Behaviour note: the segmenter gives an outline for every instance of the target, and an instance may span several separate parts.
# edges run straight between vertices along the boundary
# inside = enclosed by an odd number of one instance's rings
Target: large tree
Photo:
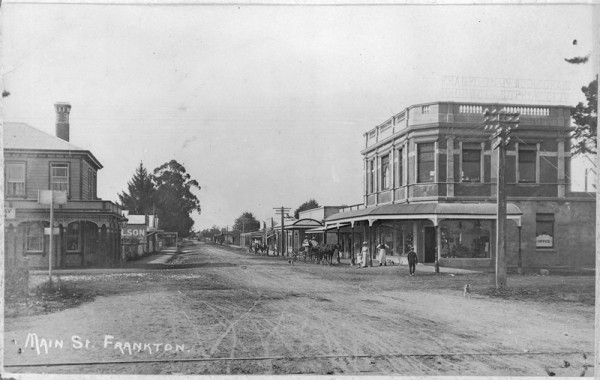
[[[154,197],[155,195],[156,189],[152,180],[152,176],[148,172],[141,161],[132,178],[128,183],[128,190],[118,194],[120,206],[125,209],[129,210],[130,214],[136,215],[153,214],[153,209],[155,201]]]
[[[157,212],[159,219],[159,228],[166,231],[173,232],[178,232],[179,236],[188,236],[194,223],[191,217],[192,212],[201,212],[200,201],[192,191],[193,189],[200,190],[200,186],[196,180],[191,178],[184,166],[175,160],[171,160],[155,169],[152,178],[156,187],[156,194]]]
[[[245,232],[251,232],[256,231],[260,229],[260,223],[251,212],[243,212],[241,216],[237,218],[234,222],[233,229],[234,231]]]
[[[573,139],[572,152],[574,155],[591,153],[592,154],[597,154],[597,123],[598,101],[597,97],[598,87],[598,75],[588,86],[583,86],[582,91],[587,99],[587,104],[580,102],[576,106],[571,109],[571,115],[576,125],[573,135]]]
[[[320,206],[316,200],[312,199],[310,199],[299,206],[294,212],[294,216],[297,220],[299,217],[299,213],[302,211],[309,210],[314,208],[321,207]]]

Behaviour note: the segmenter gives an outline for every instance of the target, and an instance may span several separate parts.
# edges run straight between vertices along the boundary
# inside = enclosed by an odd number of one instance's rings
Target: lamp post
[[[519,112],[509,112],[504,108],[499,111],[495,110],[490,111],[486,109],[483,114],[484,118],[484,130],[492,131],[494,132],[490,138],[494,140],[493,148],[498,150],[497,171],[497,210],[496,243],[496,254],[495,281],[496,289],[504,289],[507,285],[506,260],[506,217],[507,211],[505,187],[505,173],[506,147],[509,143],[511,130],[519,126]]]

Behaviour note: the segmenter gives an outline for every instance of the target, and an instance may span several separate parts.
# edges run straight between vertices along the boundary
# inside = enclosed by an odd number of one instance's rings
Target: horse
[[[323,261],[329,265],[333,264],[332,263],[334,254],[338,254],[339,256],[339,251],[341,247],[338,243],[334,244],[323,244],[318,247],[318,261],[316,261],[320,263]]]
[[[266,243],[256,243],[255,245],[254,243],[253,250],[255,255],[260,253],[262,255],[266,255],[268,256],[269,247],[268,246]]]

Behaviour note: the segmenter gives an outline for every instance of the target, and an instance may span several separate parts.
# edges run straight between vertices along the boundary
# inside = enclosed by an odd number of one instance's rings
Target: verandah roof
[[[391,204],[338,213],[332,215],[325,220],[325,225],[330,225],[334,223],[348,222],[352,222],[364,220],[391,219],[441,219],[464,218],[496,219],[496,204],[487,202],[485,203],[413,203]],[[507,218],[516,220],[520,224],[522,212],[514,203],[507,203]]]

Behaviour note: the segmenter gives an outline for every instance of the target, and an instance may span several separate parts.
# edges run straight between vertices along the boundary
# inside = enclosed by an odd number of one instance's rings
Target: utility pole
[[[504,108],[500,111],[494,110],[490,111],[486,109],[483,114],[484,118],[484,130],[494,131],[490,139],[495,140],[493,144],[493,149],[498,149],[497,172],[497,210],[496,243],[496,266],[495,270],[496,280],[496,289],[504,289],[507,285],[506,260],[506,217],[507,211],[505,187],[505,174],[506,148],[510,141],[510,135],[512,128],[517,128],[519,125],[519,119],[520,113],[516,112],[508,112]]]
[[[284,239],[284,218],[286,214],[288,214],[291,209],[281,206],[283,207],[275,208],[274,209],[276,212],[276,214],[281,215],[281,240],[279,245],[280,247],[280,252],[279,252],[283,257],[284,255],[285,242]]]

